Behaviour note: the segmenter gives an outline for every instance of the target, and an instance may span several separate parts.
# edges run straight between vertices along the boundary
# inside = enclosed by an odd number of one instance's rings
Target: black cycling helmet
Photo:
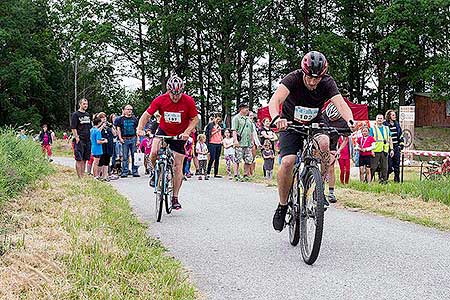
[[[328,68],[328,64],[326,59],[324,55],[321,53],[317,51],[311,51],[306,54],[303,58],[301,64],[302,69],[305,74],[312,77],[317,78],[322,76],[326,74]]]

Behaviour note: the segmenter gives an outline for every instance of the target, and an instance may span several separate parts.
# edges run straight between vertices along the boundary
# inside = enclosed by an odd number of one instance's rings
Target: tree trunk
[[[309,0],[304,0],[303,6],[302,9],[302,20],[304,36],[303,43],[303,49],[304,53],[310,52],[309,51],[309,4]]]
[[[211,91],[211,78],[212,60],[213,62],[212,55],[212,48],[210,45],[209,49],[208,58],[207,81],[206,94],[206,104],[205,123],[208,118],[210,111],[210,107]],[[225,113],[225,111],[221,111],[223,112],[224,115]]]
[[[398,84],[399,90],[399,104],[400,106],[404,106],[406,102],[405,99],[405,95],[407,87],[407,77],[405,72],[399,72],[399,86]]]
[[[204,84],[203,86],[203,71],[202,56],[203,48],[202,50],[201,37],[201,33],[199,29],[200,28],[197,28],[196,37],[197,53],[198,75],[199,84],[200,92],[200,106],[201,122],[202,126],[206,122],[205,109]]]
[[[237,78],[236,97],[236,109],[237,109],[241,102],[241,94],[243,78],[243,72],[244,68],[242,65],[242,53],[241,49],[238,49],[237,54],[237,64],[235,67],[235,68],[237,71]]]
[[[143,40],[142,27],[141,16],[139,12],[138,14],[138,19],[139,39],[139,44],[140,50],[139,48],[140,58],[140,63],[141,77],[142,101],[145,102],[146,100],[146,89],[145,68],[145,64],[144,49]]]
[[[254,95],[253,72],[254,62],[253,53],[250,52],[249,55],[249,94],[248,92],[249,98],[249,107],[250,111],[253,111],[254,101]]]
[[[273,69],[272,62],[272,57],[271,48],[269,44],[269,49],[268,66],[268,83],[267,87],[268,95],[267,99],[270,99],[272,96],[272,67]]]

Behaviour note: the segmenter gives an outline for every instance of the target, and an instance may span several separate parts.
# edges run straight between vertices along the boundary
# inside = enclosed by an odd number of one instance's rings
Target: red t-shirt
[[[366,137],[362,137],[358,138],[358,141],[357,141],[360,148],[368,148],[372,146],[373,145],[371,144],[376,142],[374,138],[370,135]],[[370,151],[366,151],[364,152],[360,150],[360,155],[363,156],[371,156],[372,154],[372,150]]]
[[[189,125],[191,119],[198,115],[197,109],[193,98],[183,93],[180,100],[175,104],[170,98],[170,94],[166,93],[155,98],[151,103],[147,111],[152,116],[157,110],[161,115],[159,127],[169,136],[175,136],[184,132]]]
[[[345,159],[350,159],[349,142],[350,144],[349,138],[347,137],[345,137],[347,140],[348,138],[346,146],[341,150],[340,154],[340,158]],[[344,137],[340,136],[338,142],[339,146],[343,144],[344,143]]]

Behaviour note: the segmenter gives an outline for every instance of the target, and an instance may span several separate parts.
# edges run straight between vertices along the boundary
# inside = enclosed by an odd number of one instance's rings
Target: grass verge
[[[15,132],[11,129],[0,128],[0,206],[10,198],[16,195],[28,185],[32,183],[41,177],[52,173],[52,168],[43,155],[40,145],[30,139],[24,140],[17,139]]]
[[[381,185],[377,183],[366,184],[362,183],[355,179],[350,180],[350,184],[345,186],[339,184],[339,168],[336,166],[336,176],[338,189],[336,190],[336,194],[339,201],[337,206],[341,208],[346,208],[352,210],[361,210],[426,226],[436,228],[442,230],[450,230],[450,180],[420,181],[419,179],[418,170],[412,170],[406,169],[405,176],[405,182],[401,184],[391,182],[386,185]],[[252,178],[252,182],[263,183],[269,186],[277,186],[276,177],[269,181],[263,177],[262,170],[263,159],[258,158],[254,176]],[[220,167],[220,174],[226,174],[224,161],[222,161]],[[275,175],[278,168],[277,163],[275,163],[274,170]]]
[[[165,254],[165,250],[159,243],[146,235],[146,228],[132,213],[127,200],[108,185],[89,178],[78,180],[73,171],[59,166],[56,173],[5,205],[1,226],[9,226],[13,244],[23,241],[22,247],[16,247],[0,256],[0,299],[7,299],[195,299],[195,291],[180,263]]]
[[[337,204],[338,207],[347,208],[353,210],[361,210],[414,223],[443,230],[450,230],[450,207],[442,203],[433,201],[425,202],[420,198],[403,195],[357,191],[353,189],[343,188],[336,189],[336,194],[339,201]]]
[[[424,201],[435,201],[450,206],[450,178],[445,178],[437,180],[421,180],[417,179],[410,179],[400,184],[398,183],[390,182],[387,184],[383,185],[374,182],[370,184],[363,183],[355,180],[349,182],[349,184],[345,187],[352,189],[365,192],[369,192],[378,194],[395,195],[403,197],[411,197],[420,198]]]
[[[73,157],[73,153],[72,146],[70,141],[61,139],[57,139],[57,140],[53,142],[52,147],[52,151],[54,156],[65,157]]]

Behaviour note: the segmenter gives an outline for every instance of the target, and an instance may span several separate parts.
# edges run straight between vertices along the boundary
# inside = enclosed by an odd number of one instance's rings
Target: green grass
[[[424,180],[420,181],[417,174],[407,174],[404,183],[395,183],[391,181],[386,185],[382,185],[376,182],[370,183],[372,184],[363,183],[357,180],[350,180],[349,184],[344,187],[365,192],[393,194],[406,198],[407,197],[418,197],[425,201],[436,201],[444,204],[450,206],[450,178],[438,180]],[[339,183],[338,186],[343,187]]]
[[[165,250],[158,241],[148,237],[146,233],[146,226],[140,223],[132,213],[127,199],[120,195],[109,185],[95,181],[91,179],[86,179],[86,183],[81,189],[77,182],[68,182],[64,187],[72,196],[81,197],[94,204],[97,209],[84,210],[82,201],[78,206],[78,212],[67,210],[61,223],[71,236],[71,253],[64,259],[70,270],[69,281],[73,283],[73,288],[63,297],[70,299],[195,299],[195,290],[189,281],[179,262],[165,255]]]
[[[390,181],[387,185],[381,185],[375,182],[370,184],[362,183],[356,179],[351,179],[349,185],[344,186],[347,188],[365,192],[392,194],[398,195],[402,197],[418,197],[425,201],[437,201],[449,206],[450,206],[450,178],[439,180],[424,180],[420,181],[418,169],[411,170],[405,169],[405,181],[401,184]],[[263,158],[257,158],[255,173],[251,180],[254,182],[266,183],[269,186],[277,186],[276,175],[278,167],[277,160],[274,165],[274,177],[271,181],[264,178],[262,168],[263,162]],[[224,175],[226,174],[226,168],[225,161],[221,160],[219,167],[219,174]],[[339,182],[339,167],[335,165],[336,179],[336,185],[339,187],[343,187]],[[243,170],[241,166],[240,174],[243,174]]]
[[[15,132],[11,129],[4,128],[0,130],[0,205],[10,198],[15,196],[28,185],[34,182],[39,178],[52,173],[52,168],[42,153],[41,147],[38,143],[34,142],[30,139],[24,140],[17,139]]]
[[[263,175],[263,160],[264,159],[257,155],[256,162],[255,172],[251,179],[251,182],[261,183],[265,183],[269,186],[277,186],[276,174],[278,169],[278,160],[279,159],[275,158],[274,169],[274,174],[272,179],[270,180],[266,179]],[[226,163],[224,159],[221,159],[219,166],[219,174],[224,176],[227,174],[226,169]],[[241,163],[240,166],[240,174],[242,177],[243,173],[243,163]],[[193,163],[191,165],[191,169],[194,170]],[[234,174],[233,168],[232,170],[232,174]]]
[[[62,139],[57,139],[52,145],[52,151],[54,156],[65,157],[73,157],[73,152],[72,148],[71,143],[70,141],[66,141]]]

